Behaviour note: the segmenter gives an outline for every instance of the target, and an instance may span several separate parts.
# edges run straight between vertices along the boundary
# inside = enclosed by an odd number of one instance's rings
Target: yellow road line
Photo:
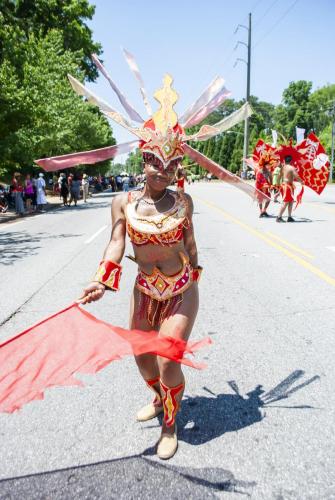
[[[193,195],[193,197],[209,207],[214,209],[218,211],[223,214],[225,218],[233,222],[247,231],[265,242],[270,246],[278,250],[297,263],[301,266],[320,278],[322,280],[331,285],[335,287],[335,279],[330,276],[323,271],[289,250],[272,240],[263,233],[243,222],[230,214],[218,206],[203,199]]]
[[[270,232],[266,232],[267,235],[279,241],[288,247],[297,252],[303,255],[308,258],[312,259],[316,258],[314,256],[305,251],[293,244],[278,236],[277,235]]]

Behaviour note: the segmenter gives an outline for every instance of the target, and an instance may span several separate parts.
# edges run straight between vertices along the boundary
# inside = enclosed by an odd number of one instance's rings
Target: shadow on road
[[[25,476],[0,480],[1,498],[68,498],[119,498],[123,499],[136,498],[190,498],[194,499],[217,498],[216,493],[221,491],[238,493],[250,497],[257,482],[237,479],[231,471],[218,467],[209,467],[201,468],[177,466],[154,460],[149,457],[155,454],[155,447],[150,447],[140,454],[112,460]],[[215,394],[206,387],[203,388],[211,397],[187,397],[183,403],[183,410],[179,416],[179,439],[193,445],[203,444],[228,432],[235,431],[261,421],[265,416],[263,409],[276,407],[272,403],[283,400],[320,378],[316,375],[304,381],[299,380],[305,375],[303,370],[296,370],[272,389],[266,392],[258,385],[244,396],[240,394],[237,383],[233,380],[228,382],[234,394]],[[279,406],[280,408],[309,409],[314,408],[305,404],[297,406]]]
[[[274,388],[267,392],[263,390],[261,385],[258,385],[244,396],[240,394],[236,381],[228,381],[235,394],[214,394],[207,387],[203,389],[213,397],[199,396],[186,398],[183,402],[183,410],[178,417],[179,427],[179,439],[193,445],[203,444],[228,432],[237,431],[261,421],[265,416],[264,409],[276,407],[272,403],[285,399],[320,378],[317,375],[297,385],[296,383],[305,373],[301,370],[296,370]],[[313,407],[305,405],[287,407],[278,405],[279,408],[302,409],[313,409]]]
[[[234,477],[233,473],[223,468],[203,468],[179,467],[157,462],[141,455],[134,455],[129,457],[59,470],[4,480],[0,481],[1,498],[23,498],[27,499],[44,498],[62,499],[97,498],[105,499],[114,498],[129,499],[134,498],[190,498],[194,499],[217,498],[215,492],[223,491],[239,493],[249,496],[257,482],[239,480]]]
[[[42,232],[31,234],[27,231],[20,231],[12,232],[14,231],[2,232],[0,234],[0,264],[7,265],[13,265],[17,260],[37,254],[42,245],[38,244],[43,240],[70,238],[80,237],[83,234],[65,233],[54,235],[48,233]]]
[[[106,202],[100,201],[102,202],[90,203],[91,202],[85,203],[80,203],[76,206],[73,204],[69,206],[63,206],[59,209],[51,213],[56,214],[60,214],[62,215],[67,212],[71,213],[74,212],[82,211],[93,210],[101,208],[106,208],[110,207],[111,203],[108,201],[104,201]]]

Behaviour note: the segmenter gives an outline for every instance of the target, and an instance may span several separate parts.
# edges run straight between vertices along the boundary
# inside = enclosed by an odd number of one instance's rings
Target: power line
[[[222,64],[222,66],[227,63],[234,53],[236,48],[236,43],[234,47],[229,54],[223,61],[221,64]],[[255,10],[256,10],[259,5],[259,4],[263,2],[263,0],[257,0],[253,6],[250,10],[250,12],[253,16]],[[248,20],[248,15],[244,17],[242,21],[243,22]],[[236,34],[236,30],[235,30],[229,40],[231,40],[234,36]],[[233,66],[230,71],[229,74],[231,74],[232,69],[236,68]],[[279,0],[275,0],[276,2]]]
[[[251,9],[251,13],[254,14],[254,12],[258,6],[263,0],[258,0],[258,2],[257,0]]]
[[[278,1],[279,0],[274,0],[266,10],[262,16],[260,17],[254,26],[254,30],[266,16]]]
[[[258,40],[252,48],[254,49],[254,48],[258,46],[260,42],[264,40],[264,38],[270,34],[277,26],[286,16],[293,8],[297,3],[300,0],[295,0],[291,5],[276,22],[263,36],[263,37]]]
[[[228,49],[224,51],[223,56],[223,60],[219,65],[220,68],[224,68],[224,67],[230,60],[234,54],[235,50],[236,43],[235,42],[235,34],[234,32],[227,38],[227,42],[226,45],[228,45]],[[257,0],[254,4],[250,11],[252,15],[257,8],[263,1],[264,0]],[[227,76],[230,75],[234,67],[232,67],[227,75],[224,71],[223,75],[227,81]],[[242,22],[247,21],[248,19],[248,15],[246,15],[242,20]],[[209,66],[209,67],[213,67],[213,66],[212,62]],[[231,47],[230,52],[229,51],[229,47]],[[276,2],[279,0],[275,0]]]

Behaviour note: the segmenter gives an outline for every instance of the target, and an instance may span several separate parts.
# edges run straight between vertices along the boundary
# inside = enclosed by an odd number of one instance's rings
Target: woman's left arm
[[[188,226],[184,230],[184,245],[188,255],[190,259],[190,262],[193,268],[198,268],[198,255],[196,243],[194,234],[193,221],[193,203],[192,199],[189,195],[185,194],[183,195],[186,197],[188,208],[187,218],[188,220]]]

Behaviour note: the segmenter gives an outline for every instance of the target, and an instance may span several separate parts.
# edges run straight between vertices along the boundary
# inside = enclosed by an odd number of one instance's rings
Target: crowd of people
[[[5,213],[11,207],[21,216],[38,211],[44,213],[47,202],[46,194],[47,190],[54,195],[58,195],[62,201],[64,206],[77,205],[78,201],[82,198],[85,204],[93,192],[98,193],[110,188],[112,192],[126,191],[143,184],[145,180],[143,175],[134,176],[124,172],[118,175],[102,176],[90,176],[85,173],[80,175],[76,173],[61,173],[45,179],[45,175],[42,173],[35,175],[26,174],[25,176],[15,171],[10,186],[0,183],[0,213]]]
[[[144,176],[140,175],[136,176],[130,175],[125,172],[121,174],[108,176],[89,176],[85,173],[80,176],[77,174],[70,173],[67,177],[65,173],[60,173],[59,177],[55,176],[53,180],[53,188],[55,193],[59,192],[61,198],[62,198],[64,206],[70,206],[73,202],[75,206],[82,195],[82,197],[85,204],[87,202],[91,192],[100,192],[109,189],[113,192],[124,191],[126,192],[144,182]]]
[[[5,184],[0,184],[0,212],[3,213],[7,212],[8,208],[11,206],[15,207],[15,212],[21,216],[37,211],[44,212],[44,208],[47,202],[46,195],[46,183],[43,172],[37,175],[39,176],[32,176],[28,174],[24,177],[17,171],[13,176],[11,185],[8,188]]]

